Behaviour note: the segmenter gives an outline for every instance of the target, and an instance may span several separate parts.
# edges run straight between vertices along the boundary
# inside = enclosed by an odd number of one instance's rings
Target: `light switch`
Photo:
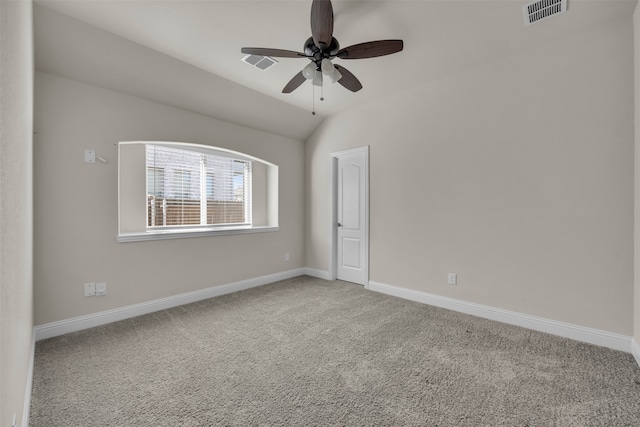
[[[107,284],[103,282],[101,283],[96,283],[96,296],[102,296],[106,295],[107,291]]]

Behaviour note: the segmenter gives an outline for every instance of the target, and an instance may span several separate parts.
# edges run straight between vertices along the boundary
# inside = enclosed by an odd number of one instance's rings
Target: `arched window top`
[[[118,143],[121,145],[143,144],[170,148],[219,156],[232,158],[240,160],[245,160],[255,162],[259,162],[268,165],[275,166],[275,165],[257,157],[244,153],[221,147],[184,142],[158,141],[127,141]]]

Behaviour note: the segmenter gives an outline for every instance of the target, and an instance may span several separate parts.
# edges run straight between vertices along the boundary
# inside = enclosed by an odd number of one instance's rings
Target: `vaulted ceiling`
[[[267,47],[302,51],[304,42],[310,35],[309,17],[311,0],[232,0],[161,0],[118,1],[108,0],[40,0],[36,2],[35,23],[36,68],[42,70],[238,123],[299,139],[304,141],[325,117],[380,99],[398,91],[407,91],[454,73],[458,73],[520,51],[551,43],[558,39],[616,19],[631,19],[636,0],[570,1],[567,12],[525,27],[522,6],[528,2],[512,0],[488,1],[366,0],[334,0],[334,35],[343,47],[366,41],[385,39],[404,39],[404,51],[393,55],[363,60],[333,60],[347,68],[361,80],[363,89],[353,94],[337,84],[325,84],[322,103],[317,87],[315,93],[316,116],[311,115],[314,92],[308,81],[291,94],[280,93],[285,84],[309,62],[304,58],[278,58],[278,63],[264,72],[241,61],[240,47]]]

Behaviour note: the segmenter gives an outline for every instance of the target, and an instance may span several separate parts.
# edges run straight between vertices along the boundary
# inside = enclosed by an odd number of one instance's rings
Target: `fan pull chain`
[[[312,115],[316,115],[315,108],[315,85],[312,85],[313,90],[312,99]]]
[[[324,87],[324,83],[322,86],[321,84],[321,94],[320,101],[324,101],[323,91]]]

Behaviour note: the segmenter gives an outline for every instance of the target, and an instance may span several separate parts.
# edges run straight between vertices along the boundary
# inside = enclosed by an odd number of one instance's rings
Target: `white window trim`
[[[279,231],[279,226],[254,226],[243,228],[200,228],[189,230],[181,230],[173,229],[161,230],[156,230],[144,233],[122,233],[117,236],[117,241],[121,243],[160,240],[173,239],[189,238],[226,235],[243,234],[262,233]]]

